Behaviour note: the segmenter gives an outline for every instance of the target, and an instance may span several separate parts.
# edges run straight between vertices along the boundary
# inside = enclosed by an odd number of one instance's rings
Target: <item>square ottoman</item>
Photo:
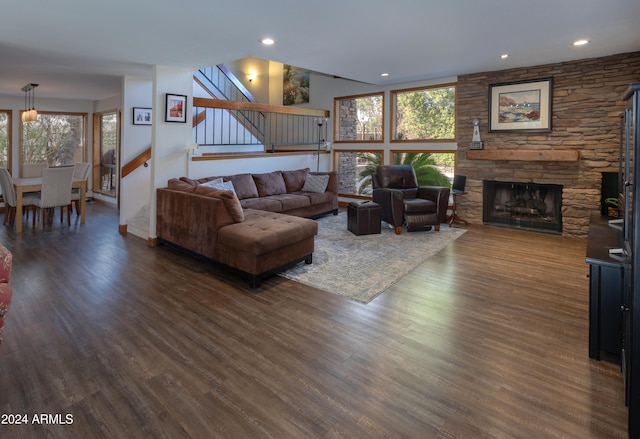
[[[347,207],[348,223],[348,230],[356,235],[379,234],[381,233],[381,208],[379,204],[371,201],[366,201],[364,202],[350,202]]]

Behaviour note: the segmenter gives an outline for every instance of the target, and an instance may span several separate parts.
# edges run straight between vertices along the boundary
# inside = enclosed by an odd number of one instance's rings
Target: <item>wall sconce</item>
[[[473,123],[473,131],[472,140],[470,145],[470,149],[483,149],[483,144],[480,138],[479,125],[479,119],[475,118],[472,123]]]
[[[26,85],[21,89],[25,94],[25,110],[22,114],[22,122],[32,122],[37,121],[38,114],[35,108],[35,104],[34,89],[39,85],[31,83]],[[31,108],[29,108],[29,103],[30,105]]]
[[[257,73],[253,71],[250,71],[247,75],[249,82],[252,82],[257,77]]]

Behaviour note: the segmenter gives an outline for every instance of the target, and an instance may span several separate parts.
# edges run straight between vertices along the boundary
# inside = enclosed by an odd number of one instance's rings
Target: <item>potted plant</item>
[[[606,198],[604,201],[608,206],[607,210],[608,216],[614,218],[618,218],[619,216],[619,202],[618,198],[610,197],[612,198]]]

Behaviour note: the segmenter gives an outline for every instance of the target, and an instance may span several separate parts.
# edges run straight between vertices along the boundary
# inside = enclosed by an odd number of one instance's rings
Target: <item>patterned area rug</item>
[[[400,235],[395,235],[394,230],[382,223],[382,234],[356,236],[347,230],[347,215],[345,211],[336,216],[330,215],[318,219],[319,231],[315,241],[315,250],[313,254],[313,263],[309,265],[301,263],[280,274],[280,276],[335,294],[366,304],[419,265],[465,233],[465,229],[442,226],[439,232],[432,231],[404,232]]]

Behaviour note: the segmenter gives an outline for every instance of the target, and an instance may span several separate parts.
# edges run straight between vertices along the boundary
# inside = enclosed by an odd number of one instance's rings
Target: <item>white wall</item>
[[[149,237],[155,238],[156,227],[155,214],[156,214],[155,189],[159,187],[164,187],[169,179],[185,175],[187,171],[186,151],[191,143],[192,129],[191,117],[192,107],[193,71],[162,66],[155,66],[154,71],[153,96],[153,108],[151,178],[153,183],[149,194],[150,202],[150,220]],[[164,122],[165,97],[167,93],[187,96],[187,104],[184,110],[187,116],[187,123]]]
[[[122,107],[120,167],[127,163],[151,146],[152,132],[152,125],[133,125],[133,107],[152,108],[153,104],[153,82],[151,78],[124,77],[123,82]],[[151,188],[151,167],[140,166],[120,181],[120,224],[127,224],[128,220],[133,217],[145,206],[149,204],[149,196]]]

